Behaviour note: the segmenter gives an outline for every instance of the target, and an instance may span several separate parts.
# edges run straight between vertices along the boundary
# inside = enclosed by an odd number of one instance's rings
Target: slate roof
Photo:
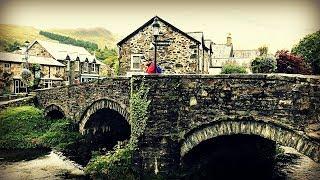
[[[178,32],[187,37],[193,41],[194,41],[198,44],[201,44],[201,39],[200,41],[196,39],[188,34],[182,31],[176,27],[159,17],[157,16],[156,16],[152,18],[140,27],[133,32],[117,43],[118,46],[120,46],[129,39],[135,35],[141,30],[146,27],[152,24],[155,18],[158,18],[158,20],[165,24],[167,26],[171,27],[174,31]]]
[[[225,44],[213,44],[212,47],[213,52],[212,57],[213,59],[217,58],[218,59],[224,59],[232,57],[232,46],[228,46]]]
[[[34,64],[48,65],[55,66],[59,66],[64,67],[65,65],[52,58],[43,57],[35,56],[29,56],[28,61],[29,63]],[[25,62],[24,57],[26,57],[22,54],[8,53],[4,52],[0,52],[0,61],[10,62],[14,62],[21,63]]]
[[[29,47],[30,48],[31,46],[37,42],[52,55],[54,59],[59,60],[65,60],[67,56],[69,56],[71,60],[76,60],[76,59],[79,55],[80,61],[80,62],[84,62],[87,58],[88,60],[88,62],[91,63],[95,60],[97,64],[101,64],[103,63],[97,60],[96,60],[95,56],[90,54],[86,49],[82,47],[59,43],[44,41],[39,40],[35,40]]]
[[[196,40],[200,42],[201,45],[200,46],[202,49],[202,40],[203,32],[187,32],[187,34],[191,36],[196,39]],[[208,51],[209,50],[209,46],[208,45],[207,47],[205,42],[204,50]]]

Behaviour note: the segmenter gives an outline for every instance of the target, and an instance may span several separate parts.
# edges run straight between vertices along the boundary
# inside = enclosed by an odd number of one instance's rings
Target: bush
[[[302,57],[295,55],[289,53],[288,50],[279,50],[281,51],[277,51],[276,55],[277,67],[277,72],[281,73],[296,74],[311,74],[312,71],[310,65],[306,63]]]
[[[97,178],[101,178],[103,177],[107,179],[114,180],[125,180],[136,179],[136,174],[137,174],[133,168],[133,157],[136,146],[135,147],[134,143],[130,143],[123,147],[118,146],[120,145],[115,146],[113,151],[109,151],[108,154],[104,155],[100,155],[93,157],[86,167],[85,170],[86,173],[91,175],[91,177]]]
[[[320,74],[320,30],[317,31],[317,32],[310,34],[304,37],[296,46],[292,48],[292,52],[293,54],[302,56],[311,66],[314,74]]]
[[[0,112],[0,148],[9,149],[14,149],[33,148],[39,145],[38,138],[40,136],[47,130],[51,123],[51,122],[43,118],[43,112],[40,110],[32,106],[22,106],[20,107],[8,108]]]
[[[268,56],[258,56],[253,60],[251,64],[252,72],[255,73],[270,73],[275,72],[276,68],[276,62],[275,58]]]
[[[66,119],[60,119],[52,123],[48,131],[43,134],[39,139],[40,142],[42,146],[55,148],[58,150],[63,150],[67,148],[70,145],[74,143],[79,141],[81,137],[81,135],[75,128],[74,130],[73,124],[70,120]]]
[[[222,69],[221,74],[235,74],[239,73],[243,74],[247,73],[246,70],[246,68],[242,66],[234,64],[227,64],[223,66]]]

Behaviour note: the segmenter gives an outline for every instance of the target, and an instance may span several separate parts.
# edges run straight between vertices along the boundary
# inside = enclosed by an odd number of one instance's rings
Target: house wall
[[[160,32],[163,34],[159,36],[158,40],[171,39],[172,43],[171,45],[166,47],[162,47],[157,50],[157,62],[165,72],[163,72],[167,74],[184,73],[196,73],[197,69],[198,56],[190,56],[193,54],[197,54],[198,47],[195,42],[180,33],[175,31],[170,27],[166,26],[163,22],[159,21],[160,25]],[[153,39],[152,28],[152,24],[142,29],[135,35],[122,44],[120,48],[119,55],[120,66],[119,70],[121,75],[125,75],[126,73],[131,71],[131,54],[143,54],[143,59],[140,68],[140,72],[145,72],[146,66],[148,60],[154,60],[154,48],[152,43]]]
[[[48,57],[53,58],[48,51],[44,48],[37,42],[35,42],[28,50],[28,54],[33,56],[37,56]]]
[[[5,63],[9,63],[10,65],[10,70],[6,72],[10,72],[12,73],[11,78],[9,78],[10,80],[8,84],[10,85],[5,87],[1,87],[2,89],[6,89],[11,92],[14,92],[14,84],[13,77],[20,77],[21,75],[22,70],[23,68],[22,63],[10,62],[8,62],[0,61],[0,77],[3,77],[3,73],[5,72],[4,65],[5,67]]]

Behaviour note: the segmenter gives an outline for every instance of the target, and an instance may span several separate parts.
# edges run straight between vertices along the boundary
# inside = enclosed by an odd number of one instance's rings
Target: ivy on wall
[[[131,137],[128,143],[124,146],[116,145],[113,150],[108,152],[108,154],[104,155],[100,155],[93,157],[85,169],[85,172],[94,178],[121,179],[138,179],[138,174],[134,167],[133,157],[134,153],[137,149],[138,138],[142,135],[145,129],[147,123],[148,115],[148,109],[150,102],[147,97],[149,89],[145,87],[142,82],[138,90],[131,92],[130,107],[130,117],[131,133]]]

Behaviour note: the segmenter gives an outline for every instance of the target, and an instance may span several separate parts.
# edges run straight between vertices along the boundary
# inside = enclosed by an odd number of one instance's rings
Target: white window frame
[[[67,71],[70,71],[70,62],[71,61],[67,60]]]
[[[11,69],[11,63],[4,63],[4,65],[3,66],[5,71],[10,71]],[[8,67],[5,66],[8,65]]]
[[[89,63],[88,62],[84,62],[84,72],[88,72],[88,67]]]
[[[76,60],[75,63],[75,71],[79,71],[80,69],[80,61]]]
[[[92,72],[96,72],[96,64],[94,63],[92,63]]]
[[[48,79],[45,79],[44,81],[44,85],[45,87],[47,83],[48,85],[47,89],[48,88],[51,88],[52,86],[52,80]]]
[[[141,64],[141,60],[142,58],[141,57],[145,56],[142,54],[131,54],[131,70],[141,70],[140,66]],[[134,65],[133,58],[133,57],[137,57],[136,56],[140,57],[139,68],[134,68],[133,63]]]

